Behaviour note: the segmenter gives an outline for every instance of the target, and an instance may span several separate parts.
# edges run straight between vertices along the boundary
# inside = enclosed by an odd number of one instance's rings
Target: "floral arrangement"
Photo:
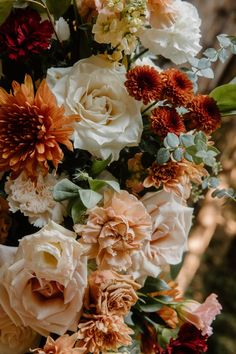
[[[21,1],[0,1],[0,56],[2,68],[0,98],[1,245],[0,252],[0,354],[22,354],[29,352],[38,354],[129,353],[157,354],[200,353],[207,351],[207,339],[212,333],[211,322],[222,310],[215,294],[210,294],[203,304],[186,298],[180,293],[175,279],[187,247],[187,238],[192,222],[193,204],[208,187],[215,188],[213,196],[235,198],[235,191],[218,188],[219,152],[214,145],[212,133],[220,127],[222,116],[233,114],[236,109],[236,87],[234,82],[217,88],[209,95],[199,94],[197,84],[199,76],[213,77],[211,66],[214,61],[226,59],[229,51],[236,52],[235,36],[219,35],[219,49],[208,48],[200,59],[200,19],[196,8],[188,2],[179,0],[31,0]]]

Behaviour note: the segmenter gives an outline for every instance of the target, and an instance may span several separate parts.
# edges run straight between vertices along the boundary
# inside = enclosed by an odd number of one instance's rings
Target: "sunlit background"
[[[178,279],[181,288],[197,300],[201,301],[212,292],[216,292],[223,307],[222,315],[214,322],[214,335],[209,341],[209,354],[236,354],[236,348],[236,203],[226,200],[212,199],[210,191],[204,200],[198,202],[195,214],[195,226],[190,234],[189,252],[185,258],[184,265]],[[236,36],[236,0],[193,0],[192,3],[198,8],[202,22],[203,46],[217,48],[216,35],[223,33]],[[222,187],[232,187],[236,190],[236,117],[224,118],[222,127],[215,135],[217,146],[221,152],[221,161],[223,169],[221,175]],[[231,55],[224,64],[217,62],[214,67],[215,76],[213,80],[201,80],[200,85],[202,93],[208,93],[216,86],[227,83],[236,77],[236,56]]]

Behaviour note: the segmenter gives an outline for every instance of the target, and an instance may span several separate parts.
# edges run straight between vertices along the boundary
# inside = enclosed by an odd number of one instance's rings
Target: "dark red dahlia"
[[[181,326],[177,339],[171,339],[169,345],[167,346],[165,354],[198,354],[205,353],[207,350],[207,346],[206,341],[208,337],[207,335],[203,336],[200,330],[199,330],[193,325],[189,323],[185,323],[185,324]]]
[[[22,9],[14,9],[7,19],[0,27],[0,56],[8,58],[12,60],[16,60],[23,59],[33,54],[37,54],[49,48],[50,46],[50,42],[53,32],[53,28],[50,21],[46,20],[41,22],[41,18],[38,12],[34,10],[29,8]]]

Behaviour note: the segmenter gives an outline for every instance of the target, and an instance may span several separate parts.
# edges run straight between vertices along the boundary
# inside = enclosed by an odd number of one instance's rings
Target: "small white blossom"
[[[10,210],[13,212],[21,211],[24,215],[29,217],[29,222],[37,227],[41,227],[47,224],[50,219],[60,224],[63,220],[63,217],[66,213],[66,208],[62,203],[56,202],[53,198],[53,187],[59,181],[52,173],[45,176],[38,174],[37,181],[31,181],[23,171],[15,180],[8,179],[5,185],[5,190],[8,195],[7,199],[9,204]]]
[[[60,41],[65,41],[69,39],[70,35],[70,29],[68,24],[63,17],[61,17],[56,21],[55,26],[55,30]]]

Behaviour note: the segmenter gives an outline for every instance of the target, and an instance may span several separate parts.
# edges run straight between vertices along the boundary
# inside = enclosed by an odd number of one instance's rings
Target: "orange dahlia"
[[[161,73],[161,77],[163,84],[162,98],[173,104],[177,106],[185,106],[192,98],[194,94],[193,89],[193,83],[189,79],[186,74],[175,68],[171,68]]]
[[[154,132],[157,135],[163,138],[169,133],[173,133],[177,135],[181,134],[180,133],[185,131],[185,127],[183,121],[181,117],[174,108],[171,108],[166,106],[164,107],[158,107],[153,110],[152,110],[150,118],[151,124],[151,128]]]
[[[186,116],[186,123],[190,129],[195,129],[204,131],[206,134],[210,134],[220,127],[221,123],[221,115],[215,100],[207,95],[200,95],[200,94],[192,98],[191,102],[189,102],[188,106],[189,112]]]
[[[126,75],[127,79],[125,85],[129,94],[137,100],[141,101],[142,100],[145,105],[152,101],[160,99],[160,95],[162,87],[162,83],[160,77],[160,75],[156,69],[147,65],[142,66],[137,66],[129,71]]]
[[[3,88],[0,88],[0,171],[11,171],[11,177],[16,178],[23,170],[31,179],[35,176],[39,167],[45,175],[49,169],[49,160],[56,169],[64,156],[60,144],[64,145],[70,150],[72,150],[72,144],[69,138],[73,132],[72,124],[76,118],[75,116],[64,116],[64,108],[57,106],[56,99],[49,89],[45,79],[40,85],[35,95],[32,80],[30,76],[26,74],[24,84],[20,85],[17,81],[12,83],[13,93],[8,94]]]

